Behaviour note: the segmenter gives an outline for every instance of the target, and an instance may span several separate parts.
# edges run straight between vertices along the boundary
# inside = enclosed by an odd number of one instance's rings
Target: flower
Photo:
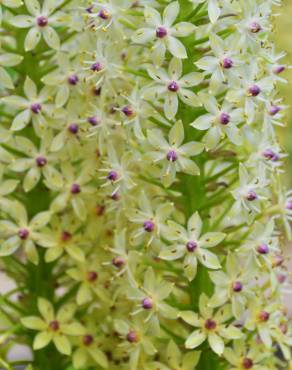
[[[71,344],[67,336],[77,336],[85,334],[84,327],[78,322],[74,320],[74,316],[76,308],[74,304],[68,304],[61,307],[55,315],[53,304],[51,302],[43,298],[38,298],[37,304],[41,317],[33,316],[24,317],[20,320],[24,327],[40,332],[34,337],[33,347],[35,351],[47,346],[51,342],[53,342],[59,352],[66,355],[71,355]]]
[[[205,294],[201,294],[200,297],[199,304],[200,316],[196,313],[192,311],[188,311],[180,312],[179,316],[187,323],[192,326],[198,327],[200,329],[195,330],[187,339],[185,343],[186,348],[193,349],[197,347],[207,339],[210,346],[213,351],[220,356],[223,354],[225,346],[224,339],[230,340],[231,339],[238,339],[242,337],[241,331],[233,325],[229,325],[223,324],[232,317],[230,306],[226,305],[219,310],[214,314],[212,309],[208,308],[208,298]]]
[[[194,31],[195,27],[192,23],[186,22],[182,22],[174,24],[175,20],[178,16],[180,9],[179,2],[175,1],[169,4],[164,10],[162,19],[160,14],[156,9],[149,7],[145,7],[144,16],[148,27],[138,29],[132,37],[133,43],[144,44],[156,40],[152,48],[152,57],[155,64],[159,66],[163,63],[167,49],[174,57],[182,59],[187,58],[187,54],[185,46],[176,37],[185,37],[189,35]]]
[[[12,220],[6,219],[2,219],[0,222],[1,235],[6,240],[2,243],[0,252],[1,256],[8,256],[14,254],[22,245],[26,256],[33,264],[38,264],[39,259],[37,249],[37,245],[44,247],[50,246],[52,242],[49,234],[42,232],[42,229],[49,223],[51,216],[51,211],[46,211],[36,214],[29,222],[26,208],[19,202],[14,200],[6,202],[7,210],[3,207],[6,213],[10,216]]]
[[[34,50],[39,43],[42,36],[49,47],[53,49],[59,49],[60,45],[60,39],[57,32],[55,31],[54,27],[58,27],[64,24],[65,20],[64,14],[55,10],[58,6],[58,1],[45,0],[41,9],[40,3],[36,0],[24,0],[25,5],[30,15],[17,15],[10,20],[10,23],[17,28],[30,28],[26,36],[24,43],[25,52],[26,51]]]
[[[183,264],[184,274],[190,281],[194,279],[197,273],[197,263],[199,259],[201,264],[210,269],[219,269],[221,266],[217,256],[207,249],[217,246],[225,237],[225,234],[220,232],[209,232],[201,235],[203,223],[198,212],[195,212],[189,219],[187,225],[187,230],[182,226],[172,221],[168,221],[168,227],[164,234],[166,239],[170,240],[173,244],[163,249],[160,254],[159,257],[166,260],[176,260],[184,257]]]
[[[182,172],[191,175],[199,175],[200,170],[196,163],[189,158],[198,155],[203,151],[204,147],[203,143],[193,141],[182,145],[185,137],[183,123],[179,121],[173,125],[169,133],[167,142],[164,137],[161,130],[157,129],[149,130],[147,134],[148,141],[156,150],[148,153],[147,152],[147,157],[151,159],[155,164],[160,163],[162,164],[161,175],[161,181],[165,186],[169,186],[176,180],[176,172]]]
[[[204,137],[204,142],[206,143],[206,147],[210,150],[216,148],[220,142],[221,138],[227,135],[228,138],[233,144],[238,145],[242,144],[242,138],[237,125],[243,121],[243,113],[241,108],[234,109],[230,103],[225,100],[220,108],[215,98],[208,95],[201,94],[200,97],[208,113],[198,117],[195,121],[191,123],[191,126],[199,130],[208,130],[207,134]]]
[[[192,72],[182,77],[182,61],[177,58],[172,58],[168,68],[168,74],[164,69],[151,66],[147,68],[148,75],[155,81],[143,90],[144,99],[152,101],[154,99],[160,100],[162,96],[164,100],[164,112],[167,118],[171,121],[176,116],[178,108],[178,97],[185,104],[196,107],[200,105],[198,98],[194,92],[190,90],[191,87],[196,86],[203,80],[203,75],[197,72]]]

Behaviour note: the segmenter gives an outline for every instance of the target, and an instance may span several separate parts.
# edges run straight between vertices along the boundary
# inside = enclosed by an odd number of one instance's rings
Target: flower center
[[[44,167],[47,163],[47,159],[45,157],[41,156],[40,156],[35,159],[37,160],[35,160],[38,167]]]
[[[178,157],[177,152],[174,150],[169,150],[167,154],[167,156],[166,156],[168,161],[173,162],[177,161]]]
[[[177,82],[175,81],[171,81],[168,85],[168,87],[167,87],[170,92],[177,92],[179,90],[179,86]]]
[[[233,63],[232,59],[226,57],[226,58],[223,59],[222,63],[222,67],[225,69],[229,69],[233,67]]]
[[[275,255],[277,256],[274,256],[272,263],[273,268],[274,267],[278,267],[282,265],[284,261],[284,260],[283,256],[279,255]]]
[[[155,225],[153,221],[149,220],[148,220],[144,222],[143,227],[146,232],[153,232],[155,227]]]
[[[244,358],[242,364],[243,368],[246,369],[251,369],[253,366],[253,362],[252,360],[248,358]]]
[[[212,319],[208,319],[206,320],[204,325],[206,329],[210,331],[215,330],[217,326],[216,322]]]
[[[61,236],[61,241],[66,242],[72,239],[72,234],[70,232],[66,231],[62,231]]]
[[[93,342],[94,340],[92,336],[90,335],[84,335],[82,340],[84,345],[86,346],[90,346]]]
[[[247,193],[246,198],[248,201],[253,201],[257,199],[257,195],[255,191],[251,190],[250,189]]]
[[[264,243],[260,244],[257,248],[257,252],[260,254],[267,254],[269,253],[269,249],[267,245]]]
[[[254,21],[250,24],[249,29],[251,33],[257,33],[261,31],[262,29],[261,25],[258,22]]]
[[[120,268],[124,265],[125,265],[125,260],[120,256],[116,256],[118,257],[113,258],[112,263],[115,267]]]
[[[248,94],[251,96],[255,97],[259,95],[261,91],[260,87],[257,85],[252,85],[248,90]]]
[[[73,86],[77,85],[77,84],[79,81],[79,79],[77,75],[73,74],[72,76],[71,74],[68,78],[68,83]]]
[[[25,228],[22,228],[24,229],[20,229],[18,232],[18,235],[20,239],[25,240],[29,237],[29,230]]]
[[[270,316],[270,314],[269,313],[265,311],[261,311],[258,315],[258,317],[259,321],[264,322],[268,321]]]
[[[198,245],[197,244],[195,241],[189,241],[188,243],[187,241],[186,248],[188,251],[189,252],[194,252],[197,248]]]
[[[91,282],[95,282],[97,280],[98,276],[97,272],[93,271],[91,271],[87,272],[87,276],[86,274],[87,281]]]
[[[53,331],[58,331],[60,327],[59,322],[56,320],[54,320],[49,323],[49,328]]]
[[[227,125],[230,121],[230,115],[227,113],[223,112],[220,114],[220,118],[219,119],[221,124],[223,125]]]
[[[153,300],[151,298],[147,297],[142,300],[142,305],[143,309],[148,310],[152,309],[153,307]]]
[[[101,9],[98,14],[98,16],[104,20],[106,20],[110,18],[110,12],[106,9]]]
[[[163,38],[167,36],[167,32],[168,33],[166,28],[162,26],[158,26],[160,27],[157,27],[156,32],[156,37],[159,38]]]
[[[72,190],[70,190],[72,194],[77,194],[81,192],[81,189],[79,184],[75,183],[73,185],[72,183],[71,189]]]
[[[40,103],[33,103],[30,108],[33,113],[36,114],[40,113],[42,109],[42,107]]]
[[[137,343],[139,341],[139,337],[137,332],[133,330],[129,331],[126,337],[127,341],[131,343]]]
[[[238,281],[237,281],[233,283],[232,287],[233,291],[237,293],[237,292],[241,292],[243,288],[242,283]]]
[[[95,62],[90,66],[92,67],[90,67],[92,71],[97,72],[101,71],[103,68],[102,64],[99,62]]]
[[[48,25],[48,18],[44,16],[38,16],[37,19],[37,25],[40,27],[44,27]]]
[[[73,134],[74,134],[74,135],[78,133],[79,129],[79,126],[77,124],[73,123],[74,124],[70,124],[68,127],[68,131]]]

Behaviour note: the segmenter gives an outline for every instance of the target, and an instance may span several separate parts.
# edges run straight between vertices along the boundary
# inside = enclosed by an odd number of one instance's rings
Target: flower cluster
[[[291,363],[292,328],[282,301],[282,287],[290,284],[281,247],[291,235],[292,206],[291,193],[283,188],[281,175],[284,155],[277,138],[277,126],[283,125],[285,107],[278,95],[277,84],[283,81],[281,74],[286,68],[270,39],[274,7],[280,5],[280,0],[94,0],[2,0],[1,5],[0,108],[0,267],[14,282],[15,288],[1,296],[1,367],[11,370],[9,351],[14,344],[27,344],[33,353],[23,363],[27,370],[61,369],[160,370],[230,369],[275,370]]]

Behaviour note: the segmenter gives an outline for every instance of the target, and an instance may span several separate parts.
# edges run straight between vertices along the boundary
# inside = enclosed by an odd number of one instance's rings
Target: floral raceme
[[[1,350],[0,367],[10,370],[23,365],[28,370],[97,370],[105,368],[112,370],[275,370],[291,368],[292,327],[281,299],[283,290],[289,288],[288,273],[281,246],[291,237],[292,196],[281,184],[285,156],[277,140],[278,127],[283,126],[286,107],[278,93],[278,84],[285,81],[282,75],[286,68],[270,39],[274,14],[279,13],[280,0],[139,0],[23,0],[2,0],[1,5],[0,108],[0,251],[1,270],[13,281],[13,288],[1,296]],[[27,345],[30,355],[14,363],[9,355],[15,344]]]

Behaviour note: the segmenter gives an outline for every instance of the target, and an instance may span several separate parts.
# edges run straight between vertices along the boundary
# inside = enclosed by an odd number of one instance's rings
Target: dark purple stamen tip
[[[263,243],[261,244],[257,247],[257,252],[260,254],[268,254],[269,252],[269,246],[268,248],[267,244]]]
[[[82,341],[85,346],[89,346],[93,343],[94,339],[91,335],[84,335],[82,339]]]
[[[98,16],[104,20],[106,20],[110,18],[110,14],[108,10],[104,9],[102,9],[98,12]]]
[[[99,62],[95,62],[91,65],[90,69],[95,72],[98,72],[102,70],[103,68],[102,64]]]
[[[261,25],[257,22],[255,21],[251,23],[249,27],[251,33],[257,33],[261,31],[262,29]]]
[[[24,228],[22,230],[21,228],[18,232],[18,235],[20,239],[25,240],[29,237],[29,230]]]
[[[127,341],[131,343],[136,343],[140,340],[139,339],[138,335],[136,331],[130,330],[132,331],[129,331],[126,337]]]
[[[249,89],[248,91],[251,96],[255,97],[259,95],[261,91],[260,87],[257,85],[252,85]]]
[[[212,319],[208,319],[206,320],[204,325],[207,330],[212,330],[216,329],[217,325],[215,321]]]
[[[125,259],[119,256],[115,257],[114,257],[112,261],[112,263],[115,267],[120,268],[125,265],[126,261],[125,263]]]
[[[143,299],[141,303],[143,308],[143,309],[148,310],[152,309],[153,307],[153,300],[151,298],[147,297]]]
[[[272,263],[273,267],[277,267],[281,266],[284,262],[284,257],[281,255],[277,255],[275,256],[274,257]]]
[[[33,113],[36,114],[40,113],[42,109],[42,107],[40,103],[33,103],[30,108]]]
[[[285,72],[286,67],[283,65],[276,65],[278,66],[274,66],[272,70],[274,74],[279,74],[283,72],[284,70]]]
[[[226,57],[226,58],[223,59],[222,63],[222,67],[225,69],[229,69],[233,67],[233,63],[232,59]]]
[[[86,277],[87,277],[87,281],[91,282],[95,282],[97,280],[98,276],[97,272],[93,271],[88,271]]]
[[[93,116],[91,117],[90,117],[87,119],[88,123],[89,123],[93,126],[97,126],[100,122],[100,121],[97,117]]]
[[[68,83],[73,86],[76,86],[79,81],[79,79],[77,75],[73,74],[74,75],[70,75],[68,78]]]
[[[179,90],[179,86],[177,82],[175,81],[171,81],[168,85],[168,87],[167,87],[170,92],[177,92]]]
[[[77,194],[81,192],[81,189],[79,184],[75,183],[73,185],[72,183],[71,189],[71,193],[73,194]]]
[[[285,205],[285,208],[288,210],[292,210],[292,201],[287,201]]]
[[[37,25],[40,27],[44,27],[48,25],[48,18],[44,16],[38,16],[37,19]]]
[[[153,232],[155,227],[155,225],[153,221],[149,220],[148,220],[144,222],[143,227],[146,232]]]
[[[243,286],[241,282],[237,281],[233,283],[232,288],[234,292],[241,292],[243,288]]]
[[[269,108],[268,113],[270,114],[268,115],[274,116],[281,111],[281,107],[273,105]]]
[[[173,162],[177,161],[178,157],[178,155],[176,151],[174,150],[169,150],[166,157],[168,161]]]
[[[74,124],[70,124],[68,127],[69,132],[73,134],[77,134],[79,130],[79,128],[78,124],[72,123]]]
[[[161,26],[159,26],[158,28],[157,26],[156,33],[156,37],[159,38],[163,38],[167,36],[167,29],[165,27]]]
[[[122,112],[126,115],[124,116],[131,117],[135,114],[134,109],[130,106],[126,106],[122,108]]]
[[[257,199],[257,195],[255,191],[251,190],[249,191],[248,192],[246,196],[246,199],[249,201],[253,201]]]
[[[115,181],[117,180],[119,176],[117,172],[115,170],[111,170],[111,172],[110,170],[107,176],[107,179],[111,181]]]
[[[45,157],[41,156],[40,156],[35,159],[37,160],[35,160],[38,167],[44,167],[47,163],[47,159]]]
[[[189,252],[194,252],[197,248],[198,245],[197,244],[195,241],[189,241],[188,243],[187,241],[186,248],[188,251]]]
[[[223,125],[227,125],[230,121],[230,115],[228,113],[222,112],[220,115],[220,123]]]

